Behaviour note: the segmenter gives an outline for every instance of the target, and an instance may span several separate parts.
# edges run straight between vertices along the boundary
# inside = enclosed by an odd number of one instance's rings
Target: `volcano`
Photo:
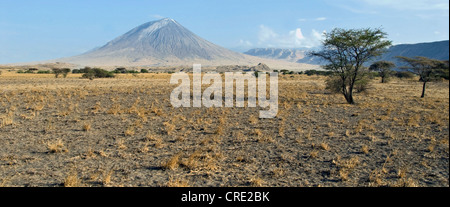
[[[238,53],[216,45],[198,36],[184,27],[176,21],[170,18],[167,18],[156,21],[148,22],[137,27],[109,42],[103,46],[80,55],[71,57],[57,59],[55,61],[87,66],[186,66],[194,64],[201,64],[207,66],[236,65],[254,65],[263,62],[271,66],[277,65],[281,67],[302,69],[309,68],[308,65],[295,64],[279,61],[269,60]]]

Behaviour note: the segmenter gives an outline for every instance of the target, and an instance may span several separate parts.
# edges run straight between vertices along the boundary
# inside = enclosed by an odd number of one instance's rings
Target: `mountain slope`
[[[242,55],[225,49],[204,40],[188,30],[172,19],[163,19],[159,21],[149,22],[135,28],[121,36],[109,42],[104,46],[84,54],[73,57],[60,59],[60,61],[73,63],[95,65],[139,65],[143,64],[156,65],[165,65],[165,63],[175,63],[188,60],[204,59],[205,60],[216,60],[220,59],[231,60],[245,59]]]
[[[300,59],[303,59],[305,56],[305,50],[295,49],[290,49],[270,48],[255,48],[243,53],[245,54],[259,57],[271,59],[279,59],[291,62],[295,62]]]
[[[281,60],[296,63],[302,63],[309,64],[320,65],[321,62],[315,57],[311,57],[307,56],[308,51],[312,50],[310,49],[291,49],[271,48],[255,48],[243,53],[245,54],[257,57],[276,60]]]
[[[389,48],[387,52],[382,56],[373,61],[380,60],[385,60],[394,62],[397,65],[404,65],[394,57],[399,56],[404,56],[409,57],[422,56],[434,59],[443,60],[449,60],[449,42],[447,39],[446,41],[442,41],[427,43],[409,44],[405,44],[395,45]],[[306,55],[307,50],[297,49],[290,49],[268,48],[257,48],[245,52],[245,54],[260,57],[272,59],[283,60],[292,62],[312,64],[324,64],[316,57],[310,57]],[[370,63],[366,64],[370,66]]]
[[[404,56],[409,57],[422,56],[433,59],[444,60],[449,60],[449,41],[447,40],[445,41],[441,41],[428,43],[408,44],[401,44],[390,47],[387,52],[376,60],[382,60],[391,61],[399,65],[405,64],[401,62],[395,56]]]
[[[191,65],[195,63],[201,64],[207,66],[234,65],[255,65],[262,62],[274,68],[293,68],[300,69],[315,67],[305,64],[297,64],[276,60],[269,60],[251,56],[235,52],[216,45],[199,37],[172,19],[167,18],[158,21],[154,21],[143,24],[133,29],[121,36],[109,42],[105,45],[99,48],[77,56],[58,59],[56,61],[88,66],[168,66]]]

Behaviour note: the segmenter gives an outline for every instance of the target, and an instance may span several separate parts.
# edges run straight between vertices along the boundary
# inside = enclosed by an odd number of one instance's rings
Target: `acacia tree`
[[[62,69],[58,68],[54,68],[52,69],[54,74],[55,74],[55,78],[57,78],[60,76],[58,75],[63,75],[64,78],[66,78],[68,74],[71,70],[68,68],[64,68]]]
[[[380,77],[382,78],[381,83],[386,83],[388,82],[391,75],[393,73],[392,68],[396,67],[396,66],[393,62],[387,61],[378,61],[374,63],[369,67],[369,70],[378,72]]]
[[[414,58],[399,56],[395,57],[408,64],[401,68],[407,70],[416,74],[420,77],[419,81],[423,83],[421,99],[425,97],[426,84],[429,82],[434,81],[438,79],[440,73],[444,71],[449,69],[448,61],[442,61],[428,58],[419,56]]]
[[[324,67],[324,69],[331,71],[340,78],[340,82],[341,92],[349,104],[354,104],[353,91],[355,83],[362,77],[361,73],[365,67],[363,65],[367,62],[375,57],[380,56],[393,43],[385,39],[387,34],[380,29],[349,29],[349,30],[337,28],[328,33],[325,34],[325,39],[323,42],[323,48],[319,51],[310,53],[309,55],[319,57],[327,63]]]

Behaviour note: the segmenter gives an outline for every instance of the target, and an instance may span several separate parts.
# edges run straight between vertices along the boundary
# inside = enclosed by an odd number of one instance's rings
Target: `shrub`
[[[51,71],[47,70],[42,70],[44,71],[40,71],[36,72],[39,74],[48,74],[53,73]]]
[[[82,76],[82,78],[86,78],[92,80],[95,78],[95,74],[92,72],[88,72],[90,73],[84,73]]]
[[[87,68],[80,70],[84,73],[82,77],[83,78],[87,78],[91,80],[92,80],[95,78],[113,78],[115,77],[113,73],[105,70],[104,69],[96,68]]]
[[[410,79],[414,78],[415,76],[412,72],[404,71],[399,71],[395,73],[395,76],[399,78],[403,78]]]
[[[140,72],[143,73],[148,73],[150,72],[146,69],[141,69]]]
[[[127,73],[130,72],[125,68],[117,68],[112,72],[117,73],[124,73],[122,74]]]
[[[343,88],[342,87],[342,81],[341,77],[337,76],[330,76],[326,81],[326,89],[331,91],[333,93],[342,93]],[[355,81],[354,87],[353,89],[355,93],[357,93],[366,92],[370,85],[369,84],[370,78],[366,75],[362,77]]]
[[[332,71],[325,71],[311,70],[307,70],[303,73],[309,76],[314,75],[316,75],[329,76],[333,74]]]

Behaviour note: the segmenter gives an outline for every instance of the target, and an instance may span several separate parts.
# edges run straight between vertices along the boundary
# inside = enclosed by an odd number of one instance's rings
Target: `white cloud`
[[[299,48],[303,47],[310,48],[315,47],[320,45],[323,38],[323,33],[321,33],[316,30],[312,30],[308,36],[304,34],[301,28],[297,28],[294,30],[290,31],[286,34],[279,34],[268,27],[264,25],[260,25],[260,30],[258,34],[258,42],[257,47],[268,47],[291,48]]]
[[[258,40],[261,42],[265,42],[272,39],[276,39],[278,38],[278,34],[277,34],[271,29],[270,28],[263,25],[260,25],[260,30],[258,34]]]
[[[250,41],[241,39],[242,40],[240,40],[238,45],[242,47],[252,47],[253,45]]]
[[[328,18],[324,17],[319,17],[314,20],[318,21],[324,21]]]
[[[166,18],[164,16],[157,14],[153,14],[149,16],[151,16],[151,18],[159,19],[161,19]]]
[[[325,17],[318,17],[314,19],[301,18],[297,20],[300,22],[313,21],[324,21],[328,19]]]

